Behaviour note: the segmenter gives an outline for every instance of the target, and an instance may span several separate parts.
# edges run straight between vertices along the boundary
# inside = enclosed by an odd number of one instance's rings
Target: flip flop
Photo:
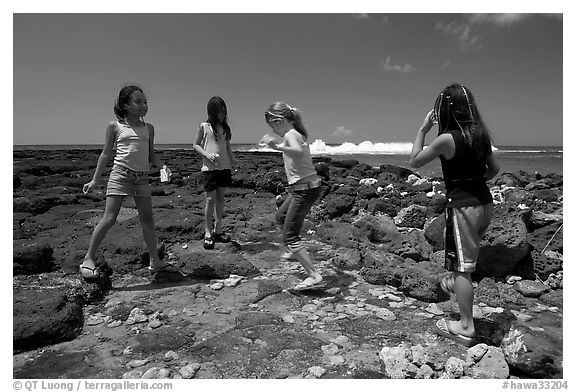
[[[215,241],[213,236],[209,237],[204,237],[203,244],[204,249],[209,250],[210,250],[214,249],[215,245]]]
[[[105,263],[99,263],[93,267],[89,267],[82,264],[79,267],[79,271],[83,278],[87,283],[92,283],[97,282],[101,277],[108,276],[112,275],[112,269]]]
[[[474,337],[466,336],[451,330],[447,321],[443,318],[436,322],[435,327],[436,329],[436,333],[452,340],[467,347],[474,345]]]
[[[84,266],[85,265],[80,265],[79,267],[79,271],[82,276],[83,279],[88,283],[92,283],[98,280],[99,276],[98,271],[98,266],[94,267],[95,268]]]
[[[325,281],[315,282],[314,282],[313,278],[309,277],[292,288],[289,291],[297,292],[320,289],[324,288],[326,285]]]
[[[159,272],[176,273],[182,273],[175,265],[168,263],[160,267],[155,267],[149,266],[148,269],[151,274],[155,274]]]
[[[455,300],[456,298],[456,294],[453,289],[453,281],[452,279],[452,283],[449,283],[452,278],[444,276],[440,281],[440,286],[443,292],[444,292],[449,295],[451,300]]]

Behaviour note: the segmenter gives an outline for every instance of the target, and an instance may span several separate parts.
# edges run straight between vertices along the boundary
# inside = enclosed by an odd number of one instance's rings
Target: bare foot
[[[311,282],[314,284],[318,284],[323,281],[323,277],[319,274],[317,273],[312,275],[307,279],[311,279]]]

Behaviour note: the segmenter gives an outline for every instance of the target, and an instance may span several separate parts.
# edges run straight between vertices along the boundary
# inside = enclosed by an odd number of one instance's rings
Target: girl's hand
[[[277,148],[278,141],[279,143],[278,137],[269,134],[265,134],[260,141],[259,144],[264,146],[266,145],[273,149]]]
[[[207,159],[213,163],[215,164],[219,157],[219,154],[213,153],[207,153],[206,156]]]
[[[438,123],[438,122],[435,115],[434,110],[430,110],[426,115],[426,116],[420,129],[426,134],[432,127]]]
[[[100,185],[100,181],[95,180],[93,179],[88,183],[84,184],[83,189],[83,193],[86,194],[91,190],[96,187]]]

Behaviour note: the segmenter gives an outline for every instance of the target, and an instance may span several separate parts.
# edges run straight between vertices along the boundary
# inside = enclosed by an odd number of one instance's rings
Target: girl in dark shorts
[[[493,213],[493,204],[492,197],[486,182],[498,173],[499,167],[492,153],[491,140],[488,130],[481,118],[473,96],[468,88],[460,84],[454,83],[445,88],[437,98],[433,109],[426,116],[413,144],[410,161],[411,167],[418,168],[438,157],[440,158],[448,202],[446,209],[445,254],[445,268],[452,273],[441,280],[440,287],[449,295],[456,298],[460,312],[460,321],[447,321],[441,318],[436,324],[436,329],[439,334],[467,346],[474,344],[475,331],[473,319],[473,307],[474,293],[470,274],[475,271],[482,236],[488,228]],[[436,123],[438,127],[438,137],[425,149],[423,148],[426,135]]]
[[[203,183],[206,194],[205,217],[205,235],[203,241],[204,249],[214,249],[215,242],[230,242],[231,238],[223,232],[222,222],[224,206],[225,187],[231,187],[231,169],[236,163],[231,146],[231,130],[227,121],[227,110],[226,105],[222,98],[215,96],[210,99],[207,105],[208,120],[200,124],[194,145],[194,149],[202,156],[202,164]],[[213,222],[214,213],[216,217],[214,227]]]

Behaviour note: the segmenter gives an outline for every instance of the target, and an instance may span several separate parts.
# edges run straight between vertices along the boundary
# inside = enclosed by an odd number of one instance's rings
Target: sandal
[[[79,271],[83,278],[85,282],[89,283],[93,283],[97,282],[100,278],[112,275],[112,269],[105,263],[100,264],[94,266],[96,267],[89,267],[82,264],[79,267]]]
[[[227,243],[228,243],[231,241],[231,237],[223,232],[221,233],[212,232],[212,237],[214,240],[214,242]]]
[[[472,347],[475,343],[475,336],[466,336],[454,331],[450,328],[449,324],[446,320],[442,318],[436,322],[435,327],[436,333],[447,338],[467,347]]]
[[[149,266],[148,269],[151,274],[154,274],[159,272],[176,273],[181,273],[181,272],[178,267],[172,264],[168,263],[164,265],[159,267],[155,267]]]
[[[208,237],[205,236],[203,241],[203,245],[204,249],[209,250],[214,249],[215,242],[214,240],[214,236]]]
[[[299,283],[291,289],[289,290],[296,292],[308,290],[320,289],[325,287],[326,285],[325,281],[321,280],[317,282],[314,278],[308,277],[310,278],[307,278],[303,281]]]

